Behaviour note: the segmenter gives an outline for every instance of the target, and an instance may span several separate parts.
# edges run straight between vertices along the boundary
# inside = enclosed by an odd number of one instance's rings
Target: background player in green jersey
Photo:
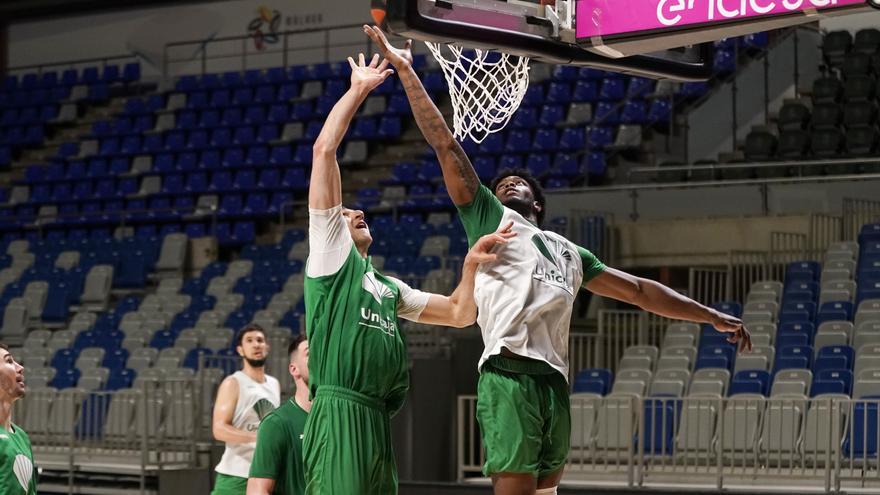
[[[593,254],[553,232],[539,229],[545,206],[540,184],[524,171],[505,172],[493,181],[491,190],[481,185],[475,170],[411,67],[410,40],[403,49],[394,49],[377,27],[363,26],[366,33],[377,44],[381,53],[397,70],[409,100],[416,121],[439,160],[448,193],[458,209],[470,242],[510,221],[518,237],[498,253],[498,260],[479,267],[475,296],[485,348],[479,364],[480,373],[477,412],[486,451],[485,474],[492,476],[495,494],[554,494],[560,481],[570,445],[570,411],[568,385],[568,334],[573,301],[580,288],[634,305],[663,316],[713,325],[718,331],[730,333],[729,342],[739,342],[741,349],[751,346],[748,333],[741,321],[698,303],[658,283],[605,266]]]
[[[367,494],[390,495],[397,493],[397,476],[390,435],[390,417],[402,407],[409,384],[408,365],[405,340],[398,330],[398,317],[426,323],[462,327],[473,323],[477,314],[473,299],[474,277],[477,265],[496,258],[487,251],[512,236],[505,229],[483,236],[468,253],[463,267],[460,284],[450,296],[430,294],[413,289],[398,279],[384,276],[373,269],[366,252],[373,239],[362,212],[343,208],[340,171],[336,158],[337,150],[355,113],[368,94],[392,73],[376,55],[368,65],[361,54],[358,64],[349,59],[352,70],[351,86],[332,109],[314,145],[309,197],[309,254],[304,285],[307,333],[310,347],[309,375],[313,404],[306,426],[303,446],[308,494]]]
[[[308,387],[309,380],[308,369],[308,343],[304,334],[300,334],[288,347],[289,362],[288,370],[292,377],[295,385],[295,395],[266,417],[261,423],[258,431],[256,447],[250,469],[246,495],[301,495],[305,492],[304,471],[302,452],[303,432],[311,405]]]
[[[0,343],[0,422],[4,430],[0,433],[0,493],[7,495],[36,495],[36,474],[30,440],[26,432],[12,422],[12,413],[14,402],[22,398],[26,392],[24,377],[24,369],[10,353],[6,345]]]

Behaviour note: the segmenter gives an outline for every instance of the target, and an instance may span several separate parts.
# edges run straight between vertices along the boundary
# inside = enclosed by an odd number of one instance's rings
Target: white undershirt
[[[343,209],[341,204],[327,209],[317,209],[309,208],[309,254],[306,264],[306,275],[311,278],[331,275],[338,272],[348,258],[353,248],[353,242],[347,221],[342,213]],[[397,310],[398,317],[417,322],[429,299],[432,294],[412,288],[404,282],[394,277],[386,277],[396,285],[400,294]],[[372,280],[365,280],[364,283],[378,283],[373,276]],[[365,279],[371,275],[367,272]]]

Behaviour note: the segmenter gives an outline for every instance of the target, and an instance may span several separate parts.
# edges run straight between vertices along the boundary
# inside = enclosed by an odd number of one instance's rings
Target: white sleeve
[[[345,218],[342,213],[343,208],[341,204],[325,210],[309,208],[309,254],[306,269],[306,276],[313,278],[334,274],[341,268],[350,253],[353,241]]]
[[[397,312],[398,317],[417,322],[422,312],[426,306],[431,295],[430,293],[425,292],[412,288],[404,282],[394,277],[387,277],[397,285],[400,295],[398,303]]]

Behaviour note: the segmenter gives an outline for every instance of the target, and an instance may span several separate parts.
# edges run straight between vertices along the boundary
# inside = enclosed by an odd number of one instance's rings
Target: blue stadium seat
[[[570,83],[560,82],[551,82],[548,87],[546,97],[546,101],[550,103],[557,103],[566,104],[572,101],[572,89]]]
[[[625,80],[621,77],[606,77],[601,82],[601,88],[599,94],[599,99],[605,101],[618,101],[624,98],[625,94]]]
[[[49,386],[53,387],[60,390],[68,388],[75,387],[79,379],[80,374],[80,370],[76,369],[57,369],[55,377],[49,382]]]
[[[785,369],[810,369],[813,354],[812,347],[802,345],[800,346],[777,347],[777,353],[774,362],[774,372]]]
[[[823,303],[817,315],[817,324],[820,324],[826,321],[851,321],[853,316],[853,304],[848,301],[833,301]]]
[[[711,368],[715,368],[732,369],[734,355],[735,351],[731,346],[712,346],[702,347],[699,351],[696,364],[694,369]]]
[[[104,390],[113,391],[131,387],[137,374],[134,370],[128,369],[111,369],[111,372],[104,386]]]
[[[198,371],[200,363],[206,363],[208,358],[214,353],[210,349],[202,348],[194,348],[187,353],[181,366]]]
[[[521,107],[513,116],[509,125],[511,129],[532,129],[538,126],[538,112],[536,107]]]
[[[655,456],[660,455],[665,456],[672,455],[678,430],[678,420],[681,416],[682,401],[676,398],[657,396],[644,400],[644,425],[645,429],[643,437],[644,443],[643,447],[646,454]]]
[[[767,396],[770,388],[770,375],[767,371],[761,370],[744,370],[736,373],[733,378],[730,385],[729,396],[735,395],[739,393],[749,393]]]
[[[826,346],[819,349],[816,363],[813,368],[818,371],[825,370],[847,370],[852,369],[855,356],[855,352],[853,348],[848,346]]]
[[[786,266],[786,279],[790,276],[797,276],[800,274],[804,274],[809,276],[809,280],[818,280],[821,270],[820,263],[813,261],[799,261],[791,263]]]
[[[813,397],[824,394],[841,394],[850,395],[852,390],[853,374],[851,370],[834,370],[828,369],[817,371],[814,375],[814,379],[810,389],[810,396]]]
[[[592,80],[586,80],[582,79],[575,83],[572,100],[578,102],[594,102],[598,100],[599,87],[596,81]]]
[[[534,140],[532,143],[532,150],[537,151],[544,151],[549,152],[556,151],[558,144],[558,136],[557,131],[553,128],[543,128],[537,130],[534,135]],[[510,139],[514,139],[513,133]],[[516,151],[525,151],[524,149]]]
[[[624,105],[619,118],[620,123],[625,124],[636,124],[641,125],[647,122],[647,116],[648,112],[647,107],[647,103],[643,100],[629,100]]]
[[[102,366],[110,369],[112,373],[117,370],[124,370],[129,356],[129,350],[122,348],[117,348],[119,349],[107,350],[103,359]]]
[[[50,365],[60,370],[73,368],[73,367],[78,356],[78,352],[76,349],[67,348],[63,349],[59,349],[52,358]]]
[[[878,444],[880,421],[878,417],[878,396],[865,396],[864,401],[855,402],[851,424],[851,428],[847,431],[843,446],[843,457],[867,458],[876,456],[878,452]]]
[[[575,378],[573,389],[573,393],[589,392],[598,394],[604,396],[610,392],[613,379],[613,375],[610,370],[602,368],[596,369],[585,369],[578,372]]]
[[[163,330],[155,333],[152,339],[149,344],[151,348],[152,347],[160,350],[173,346],[176,339],[176,334],[169,330]]]
[[[565,118],[566,112],[564,105],[545,105],[541,107],[540,118],[537,122],[542,126],[554,126]]]

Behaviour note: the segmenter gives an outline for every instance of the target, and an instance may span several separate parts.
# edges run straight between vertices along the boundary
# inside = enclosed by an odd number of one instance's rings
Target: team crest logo
[[[383,299],[389,299],[394,298],[394,294],[390,288],[376,279],[374,272],[367,272],[362,279],[362,285],[363,289],[371,294],[377,303],[381,305]]]
[[[13,466],[13,471],[17,480],[26,494],[28,491],[30,481],[33,475],[33,465],[31,461],[26,455],[18,454],[15,458]]]
[[[275,407],[269,400],[265,399],[260,399],[254,404],[253,408],[258,417],[261,421],[269,414],[274,411]]]
[[[533,274],[533,278],[563,289],[570,294],[575,294],[570,282],[573,269],[572,263],[574,259],[572,252],[562,243],[554,239],[546,237],[541,233],[537,233],[530,238],[536,248],[546,261],[537,265]]]

